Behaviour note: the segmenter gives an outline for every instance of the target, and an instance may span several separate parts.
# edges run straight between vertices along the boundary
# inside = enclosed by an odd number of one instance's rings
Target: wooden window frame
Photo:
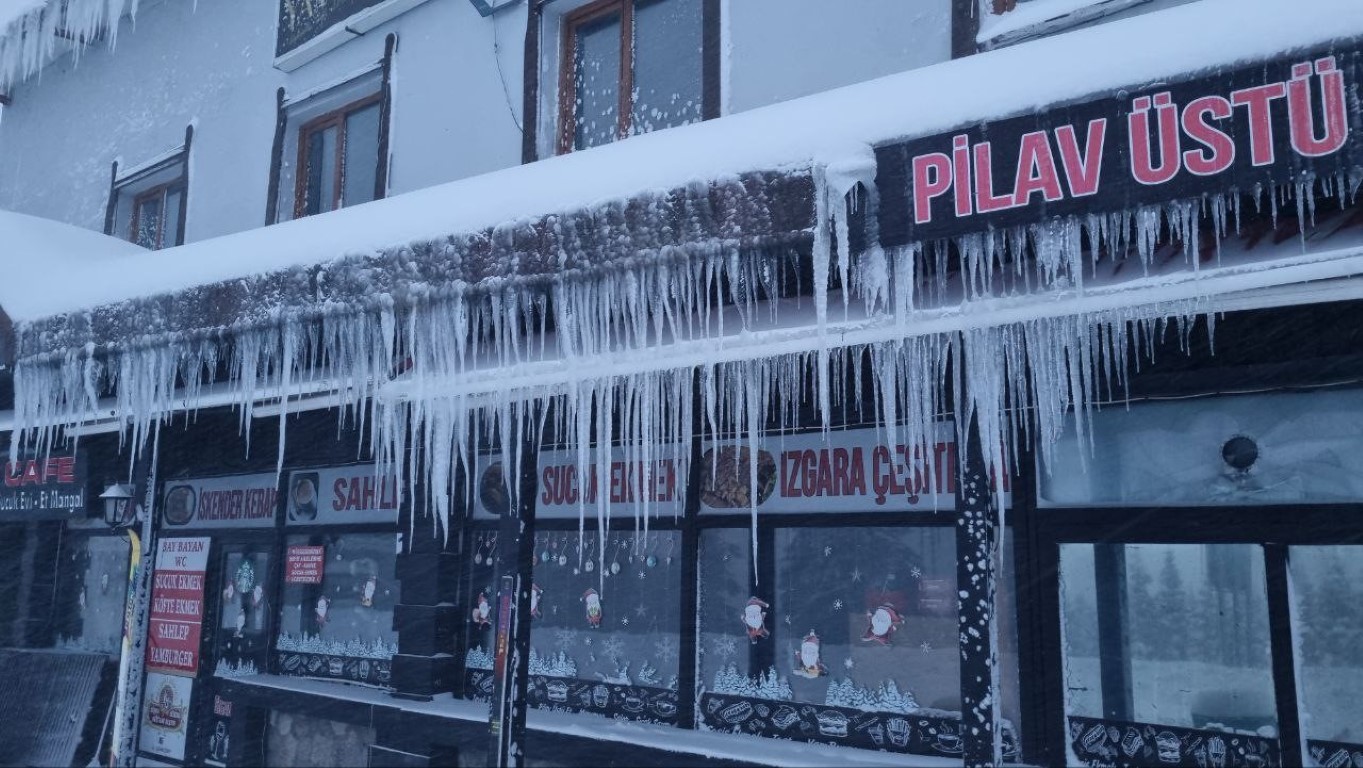
[[[343,199],[345,177],[346,119],[352,114],[373,105],[378,105],[380,112],[379,146],[376,161],[376,187],[374,200],[382,197],[378,189],[386,181],[381,177],[385,115],[383,91],[381,90],[307,121],[298,130],[294,209],[294,219],[306,217],[306,199],[310,140],[313,135],[332,126],[337,128],[335,155],[336,172],[329,208],[318,212],[323,213],[338,209]]]
[[[632,128],[633,52],[633,30],[634,0],[597,0],[563,16],[559,91],[560,95],[558,155],[575,151],[575,119],[577,46],[576,41],[579,28],[594,21],[618,13],[620,18],[620,57],[618,118],[615,140],[626,138]]]
[[[130,219],[129,241],[140,245],[138,238],[142,205],[145,201],[155,198],[161,199],[161,212],[154,251],[183,244],[184,232],[184,217],[186,197],[186,186],[183,178],[179,178],[155,186],[133,195]],[[169,195],[173,192],[179,192],[181,196],[178,213],[180,224],[176,237],[176,241],[168,246],[165,242],[166,218],[168,209],[167,202]]]

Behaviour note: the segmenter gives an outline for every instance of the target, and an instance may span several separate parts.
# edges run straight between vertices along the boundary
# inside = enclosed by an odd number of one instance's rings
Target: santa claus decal
[[[799,650],[795,655],[794,675],[812,679],[827,675],[827,670],[820,657],[821,641],[812,628],[802,642]]]
[[[480,592],[476,599],[475,606],[472,610],[472,621],[480,629],[485,629],[491,625],[490,618],[490,604],[485,593]]]
[[[602,613],[601,598],[594,588],[588,588],[584,593],[582,599],[585,604],[587,623],[593,628],[599,628],[602,620]]]
[[[893,605],[886,603],[880,605],[873,611],[867,613],[868,624],[862,637],[863,641],[874,642],[888,646],[891,642],[891,635],[904,623],[904,619]]]
[[[771,606],[757,597],[753,596],[747,602],[742,617],[750,642],[755,644],[759,639],[769,637],[769,632],[765,627],[766,609]]]

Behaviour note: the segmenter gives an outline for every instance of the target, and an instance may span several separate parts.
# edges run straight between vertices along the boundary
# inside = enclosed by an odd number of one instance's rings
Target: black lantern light
[[[104,520],[107,525],[115,529],[129,526],[134,522],[135,518],[132,501],[134,488],[130,485],[120,484],[112,484],[106,488],[99,498],[104,501]]]

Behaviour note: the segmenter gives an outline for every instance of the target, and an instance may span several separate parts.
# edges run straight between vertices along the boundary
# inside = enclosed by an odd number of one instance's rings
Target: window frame
[[[314,214],[307,213],[307,193],[309,170],[308,160],[312,137],[334,125],[337,130],[334,162],[336,169],[332,192],[329,203],[331,207],[317,211],[318,215],[342,208],[345,185],[346,168],[344,163],[347,136],[346,123],[349,116],[371,106],[377,106],[380,111],[380,127],[376,149],[375,184],[373,200],[380,199],[384,196],[381,191],[386,181],[381,173],[383,169],[385,108],[383,88],[379,91],[351,102],[304,122],[297,130],[297,155],[293,219],[301,219]]]
[[[632,122],[634,60],[633,55],[633,30],[634,0],[597,0],[564,15],[561,24],[561,47],[562,55],[559,66],[559,130],[557,154],[565,154],[579,150],[575,147],[577,58],[577,33],[580,28],[615,13],[619,14],[620,69],[617,82],[619,87],[618,114],[614,142],[628,137]]]
[[[158,250],[168,247],[184,245],[184,217],[186,202],[186,179],[182,176],[171,181],[163,183],[131,195],[131,213],[129,221],[129,230],[127,239],[134,244],[141,244],[138,239],[142,205],[148,200],[159,198],[161,202],[159,221],[156,233],[156,243],[150,249]],[[180,196],[177,215],[180,221],[174,242],[168,245],[165,240],[168,207],[167,202],[172,192],[179,192]]]

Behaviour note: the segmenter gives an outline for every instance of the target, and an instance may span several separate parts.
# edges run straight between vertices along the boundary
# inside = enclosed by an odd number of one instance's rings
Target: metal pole
[[[494,571],[499,575],[498,612],[494,662],[494,687],[489,725],[490,742],[487,761],[488,768],[523,768],[525,761],[524,743],[528,674],[531,594],[533,577],[538,445],[543,426],[540,420],[533,436],[524,433],[536,423],[535,414],[523,414],[515,420],[517,436],[507,435],[502,439],[519,441],[517,453],[520,457],[513,482],[516,490],[509,512],[502,516],[499,529],[499,552]]]
[[[135,461],[132,476],[133,486],[142,492],[142,503],[137,506],[141,524],[140,536],[133,528],[129,528],[130,550],[130,583],[125,609],[124,634],[120,658],[113,741],[110,765],[122,768],[132,768],[136,762],[143,690],[150,597],[150,576],[152,568],[154,502],[159,441],[159,424],[153,427],[151,455],[144,454]]]
[[[963,761],[966,768],[998,765],[1002,761],[997,700],[998,685],[995,610],[995,576],[997,569],[998,509],[990,481],[990,471],[984,459],[978,421],[973,416],[964,436],[965,445],[958,447],[965,452],[959,467],[960,475],[956,490],[960,665]]]

